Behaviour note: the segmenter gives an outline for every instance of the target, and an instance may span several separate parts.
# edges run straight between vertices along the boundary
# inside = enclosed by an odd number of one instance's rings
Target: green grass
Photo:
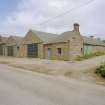
[[[75,59],[78,61],[80,61],[91,58],[98,56],[105,55],[105,53],[103,52],[98,52],[94,53],[84,55],[80,56],[79,56]]]
[[[100,64],[102,65],[97,68],[95,73],[105,78],[105,63],[102,63],[104,64]]]

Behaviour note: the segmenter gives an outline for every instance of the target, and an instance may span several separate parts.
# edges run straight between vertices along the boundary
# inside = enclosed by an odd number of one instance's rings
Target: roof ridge
[[[30,29],[30,31],[38,32],[42,33],[51,34],[58,35],[55,33],[46,32],[38,30]]]

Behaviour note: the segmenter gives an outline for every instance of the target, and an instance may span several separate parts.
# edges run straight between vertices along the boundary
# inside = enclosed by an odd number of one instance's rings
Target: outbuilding
[[[44,58],[44,45],[48,43],[56,37],[57,35],[49,33],[32,30],[29,30],[29,31],[24,38],[21,45],[21,57],[27,57],[40,58]]]
[[[79,27],[80,28],[78,23],[75,23],[72,31],[67,31],[59,35],[50,33],[37,31],[33,30],[29,30],[25,37],[24,38],[21,44],[20,49],[20,57],[25,57],[40,58],[51,59],[68,60],[72,60],[79,56],[93,53],[100,52],[105,52],[105,42],[96,38],[92,37],[86,37],[81,35],[80,31]]]
[[[24,39],[21,37],[15,36],[11,36],[7,39],[6,46],[6,56],[19,57],[20,55],[20,47],[21,41]]]
[[[0,36],[0,56],[5,56],[5,50],[7,39],[7,37],[4,37]]]
[[[80,34],[79,28],[79,24],[74,24],[74,29],[71,31],[69,31],[65,32],[58,36],[56,38],[46,45],[45,46],[45,57],[48,58],[53,59],[66,60],[70,60],[74,59],[78,56],[79,56],[83,54],[83,39],[81,35]]]
[[[103,41],[99,38],[94,38],[94,36],[90,36],[90,37],[83,36],[84,44],[84,53],[85,55],[98,52],[102,52],[105,53],[105,42]]]

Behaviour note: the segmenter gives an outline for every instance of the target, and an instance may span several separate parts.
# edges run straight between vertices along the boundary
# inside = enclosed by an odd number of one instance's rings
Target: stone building
[[[83,39],[81,35],[80,34],[79,30],[79,26],[78,24],[74,24],[74,30],[72,31],[65,32],[58,36],[53,40],[49,43],[44,46],[45,52],[45,58],[58,59],[63,60],[67,60],[74,59],[74,58],[83,54]]]
[[[74,24],[74,29],[72,31],[68,31],[63,33],[60,35],[53,34],[49,33],[36,31],[34,30],[30,30],[24,38],[21,45],[20,49],[22,53],[19,55],[22,57],[29,57],[40,58],[51,59],[68,60],[74,59],[78,56],[85,54],[89,54],[97,52],[105,52],[105,43],[102,41],[98,39],[96,39],[92,37],[86,37],[81,35],[79,29],[79,24]]]
[[[0,56],[5,56],[5,51],[6,53],[5,48],[7,40],[7,37],[4,37],[0,36]]]
[[[15,36],[11,36],[8,38],[4,37],[0,37],[0,55],[3,56],[23,57],[39,58],[48,59],[68,60],[70,60],[74,59],[78,56],[85,55],[97,52],[105,52],[105,41],[103,41],[98,38],[98,39],[93,37],[93,36],[90,37],[82,36],[79,30],[79,24],[75,23],[72,31],[68,31],[63,33],[59,35],[50,33],[42,32],[33,30],[29,30],[29,31],[24,38]]]
[[[55,38],[56,38],[57,35],[43,32],[41,32],[33,30],[29,30],[29,31],[24,38],[21,44],[20,50],[21,52],[20,57],[29,57],[40,58],[44,58],[44,45],[48,43]]]
[[[105,42],[98,38],[95,38],[92,36],[89,37],[83,36],[84,44],[84,54],[89,54],[97,52],[105,52]]]
[[[11,36],[7,39],[5,47],[5,56],[9,56],[18,57],[20,56],[20,45],[23,39],[22,37],[15,36]]]

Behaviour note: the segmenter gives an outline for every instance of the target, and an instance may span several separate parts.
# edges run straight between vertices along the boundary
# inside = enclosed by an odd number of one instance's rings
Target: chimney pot
[[[91,36],[89,37],[93,39],[94,37],[95,36]]]
[[[80,32],[79,31],[79,24],[78,23],[74,23],[74,31]]]

